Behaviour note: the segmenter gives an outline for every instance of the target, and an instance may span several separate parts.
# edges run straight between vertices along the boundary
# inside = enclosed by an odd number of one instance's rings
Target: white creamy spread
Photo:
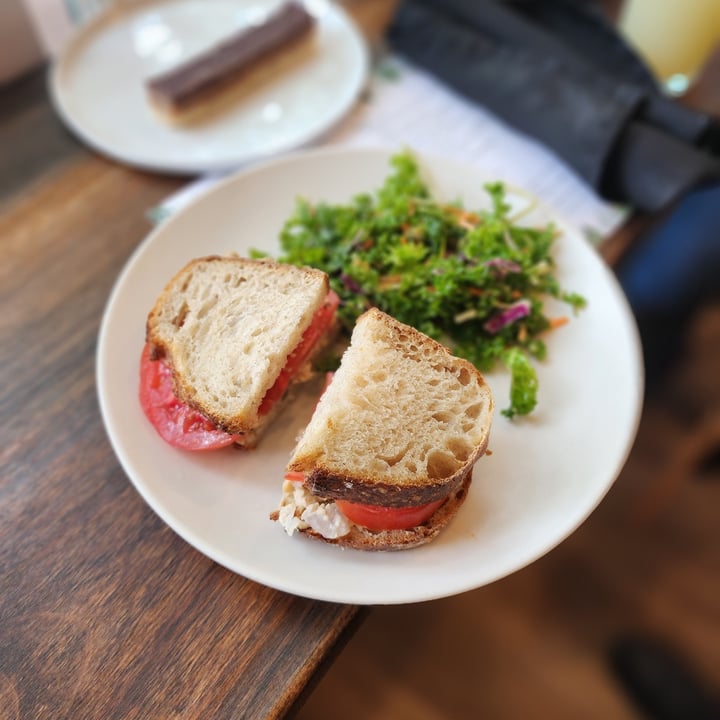
[[[284,480],[283,485],[278,519],[288,535],[292,536],[295,531],[310,528],[327,539],[334,539],[345,535],[350,532],[351,524],[334,502],[319,502],[301,483]]]

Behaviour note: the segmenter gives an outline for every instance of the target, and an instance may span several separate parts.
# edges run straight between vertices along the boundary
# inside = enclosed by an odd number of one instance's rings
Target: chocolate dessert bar
[[[225,39],[215,46],[168,71],[147,80],[146,87],[151,100],[158,110],[172,115],[183,112],[235,83],[242,76],[264,60],[308,34],[315,24],[315,19],[299,2],[290,2],[283,5],[262,24],[244,29]]]

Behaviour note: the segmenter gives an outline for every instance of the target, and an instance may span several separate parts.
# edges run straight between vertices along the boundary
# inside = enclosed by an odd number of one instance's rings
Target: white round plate
[[[369,63],[364,41],[346,14],[329,0],[306,0],[306,7],[317,19],[312,56],[257,86],[249,94],[203,122],[182,128],[160,118],[149,105],[145,93],[145,79],[180,63],[237,30],[258,21],[279,4],[279,0],[137,0],[116,4],[80,30],[54,63],[50,75],[51,96],[60,117],[86,144],[121,162],[141,168],[171,173],[194,173],[230,169],[248,161],[300,147],[327,131],[353,106],[365,82]]]
[[[278,233],[300,194],[310,199],[345,203],[355,194],[377,188],[388,173],[388,150],[344,149],[301,153],[268,163],[225,180],[153,231],[132,256],[113,290],[101,325],[97,361],[97,378],[102,415],[115,452],[138,491],[161,518],[190,544],[222,565],[253,580],[284,591],[321,600],[363,604],[384,604],[422,601],[471,590],[511,573],[544,554],[579,526],[605,494],[619,472],[633,441],[640,413],[643,379],[638,336],[626,302],[613,276],[586,240],[538,205],[523,218],[528,225],[555,221],[563,233],[556,245],[558,276],[565,287],[585,294],[589,307],[548,339],[548,360],[539,366],[539,408],[527,419],[510,422],[498,412],[508,404],[509,378],[502,372],[488,374],[497,406],[490,443],[492,454],[478,460],[469,497],[452,523],[433,543],[403,552],[377,553],[345,550],[301,536],[290,537],[267,516],[278,506],[284,469],[296,436],[311,414],[318,386],[300,396],[272,427],[255,451],[225,450],[202,454],[179,451],[164,443],[145,419],[137,397],[139,362],[147,313],[169,278],[190,259],[207,254],[246,253],[253,247],[278,255]],[[421,166],[437,198],[448,200],[462,198],[467,208],[488,206],[482,183],[490,180],[479,169],[436,158],[420,157]],[[529,204],[521,194],[514,201]]]

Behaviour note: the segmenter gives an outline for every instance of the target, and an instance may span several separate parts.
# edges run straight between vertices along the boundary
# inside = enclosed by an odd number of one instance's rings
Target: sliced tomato
[[[175,447],[186,450],[201,451],[218,449],[232,444],[237,437],[216,428],[213,423],[176,397],[172,382],[172,372],[168,365],[161,360],[152,360],[150,356],[150,347],[147,343],[142,351],[140,374],[140,400],[143,411],[162,438]]]
[[[323,304],[316,312],[311,323],[305,331],[299,343],[289,356],[283,369],[273,385],[267,392],[262,401],[258,411],[260,415],[267,414],[278,400],[283,396],[291,380],[308,358],[318,341],[331,325],[340,300],[338,296],[334,291],[330,290]]]
[[[305,475],[303,472],[295,471],[286,471],[284,478],[292,482],[298,482],[302,483],[305,479]]]
[[[335,501],[342,513],[351,521],[368,529],[379,530],[405,529],[415,527],[423,523],[445,502],[445,498],[418,506],[393,508],[381,506],[358,504],[340,500]]]

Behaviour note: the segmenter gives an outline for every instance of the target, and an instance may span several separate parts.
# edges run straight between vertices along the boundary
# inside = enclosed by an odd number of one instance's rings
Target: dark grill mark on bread
[[[384,506],[396,508],[418,506],[439,500],[445,497],[461,483],[463,475],[455,476],[449,483],[446,479],[440,482],[426,483],[420,486],[409,486],[385,483],[378,481],[370,483],[359,482],[351,477],[326,474],[319,470],[314,470],[306,479],[304,485],[314,495],[324,500],[342,499],[353,503]]]

